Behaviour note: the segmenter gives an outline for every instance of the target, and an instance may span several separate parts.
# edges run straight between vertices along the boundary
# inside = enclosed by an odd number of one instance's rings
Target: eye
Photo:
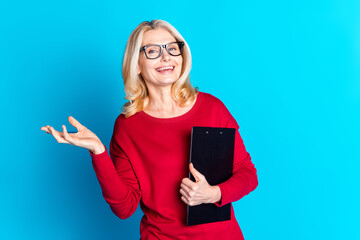
[[[148,50],[149,55],[150,54],[155,54],[159,52],[156,50],[150,49],[152,50]]]
[[[159,54],[161,50],[160,46],[155,45],[151,45],[147,47],[146,52],[149,55],[155,56]]]
[[[177,43],[173,43],[168,46],[168,51],[174,54],[178,54],[179,52],[179,45]]]

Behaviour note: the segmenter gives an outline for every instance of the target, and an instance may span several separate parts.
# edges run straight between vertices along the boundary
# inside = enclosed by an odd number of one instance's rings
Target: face
[[[168,53],[164,47],[161,56],[155,59],[147,59],[143,50],[140,53],[138,65],[138,74],[141,74],[148,88],[156,87],[169,86],[173,83],[177,81],[180,76],[182,65],[183,60],[182,56],[173,56]],[[176,42],[176,40],[167,30],[159,28],[161,29],[150,30],[144,33],[141,47],[152,44],[164,45],[172,42]],[[165,70],[164,67],[173,67],[173,69],[169,69]]]

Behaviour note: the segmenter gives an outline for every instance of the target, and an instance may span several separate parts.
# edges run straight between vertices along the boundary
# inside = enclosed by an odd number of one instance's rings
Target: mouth
[[[175,66],[163,66],[165,67],[156,68],[155,70],[158,72],[166,74],[171,73],[172,73],[175,68]]]

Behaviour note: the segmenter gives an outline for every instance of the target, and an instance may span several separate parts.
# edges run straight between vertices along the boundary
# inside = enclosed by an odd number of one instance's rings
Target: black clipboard
[[[202,127],[193,127],[192,130],[191,140],[190,161],[199,172],[204,175],[210,185],[217,185],[227,180],[232,176],[234,152],[235,133],[236,129],[234,128],[224,128]],[[230,220],[231,218],[231,203],[227,204],[221,207],[216,206],[216,205],[212,203],[210,204],[202,204],[195,206],[187,206],[187,226],[214,222]],[[194,177],[189,173],[190,180],[195,181]]]

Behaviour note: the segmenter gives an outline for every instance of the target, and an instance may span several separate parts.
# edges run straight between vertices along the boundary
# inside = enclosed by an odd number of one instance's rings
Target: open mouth
[[[163,73],[169,73],[173,71],[175,67],[176,66],[165,66],[167,67],[156,68],[156,71]]]

